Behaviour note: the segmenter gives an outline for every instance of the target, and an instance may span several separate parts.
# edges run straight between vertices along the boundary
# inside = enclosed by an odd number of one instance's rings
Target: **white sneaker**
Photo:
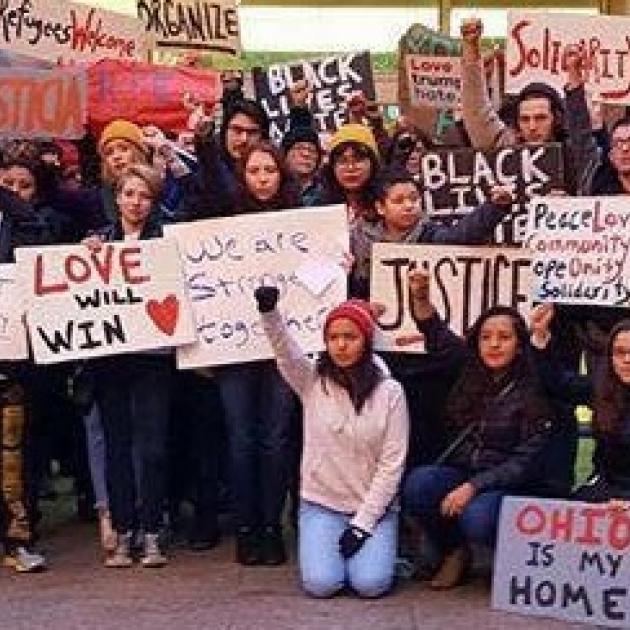
[[[144,550],[141,562],[142,566],[146,568],[157,568],[165,566],[168,562],[166,557],[161,552],[158,541],[158,534],[145,534],[144,539]]]
[[[130,553],[131,532],[126,532],[128,533],[118,535],[118,540],[115,550],[105,558],[104,565],[109,568],[127,568],[132,566],[133,562]]]
[[[26,547],[20,546],[13,551],[5,556],[3,562],[4,566],[12,568],[17,572],[37,572],[46,569],[46,560],[41,554],[28,550]]]

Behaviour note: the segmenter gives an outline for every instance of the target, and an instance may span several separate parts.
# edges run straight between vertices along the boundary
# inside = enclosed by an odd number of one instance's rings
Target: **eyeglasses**
[[[356,155],[358,156],[344,156],[338,157],[335,161],[335,166],[343,169],[356,167],[361,166],[370,161],[370,158],[367,156]]]

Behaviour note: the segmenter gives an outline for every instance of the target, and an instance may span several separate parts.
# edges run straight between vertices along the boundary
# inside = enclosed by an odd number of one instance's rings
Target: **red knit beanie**
[[[369,305],[366,301],[358,299],[352,299],[342,303],[329,312],[324,325],[324,335],[332,322],[338,319],[349,319],[357,326],[366,339],[367,342],[371,344],[374,333],[374,321],[370,310]]]

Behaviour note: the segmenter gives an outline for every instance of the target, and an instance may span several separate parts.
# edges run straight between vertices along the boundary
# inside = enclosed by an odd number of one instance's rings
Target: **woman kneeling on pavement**
[[[371,353],[374,325],[368,304],[359,300],[352,300],[339,305],[330,312],[324,326],[325,349],[316,363],[310,362],[287,331],[282,315],[277,311],[278,289],[271,287],[260,287],[255,293],[265,330],[274,351],[280,372],[303,402],[304,438],[300,490],[298,560],[304,591],[316,597],[330,597],[347,586],[363,597],[378,597],[389,591],[392,585],[397,544],[398,510],[396,496],[404,467],[408,441],[408,415],[405,397],[401,385],[389,376],[386,367]]]
[[[422,271],[410,273],[410,290],[414,317],[424,337],[428,354],[449,348],[461,354],[461,373],[448,398],[445,413],[445,425],[450,435],[450,443],[435,465],[417,467],[407,477],[403,491],[405,511],[419,518],[425,534],[441,553],[441,564],[429,584],[434,589],[452,588],[462,581],[471,563],[470,542],[493,547],[502,498],[507,494],[536,494],[541,481],[536,476],[540,467],[536,465],[549,438],[553,424],[551,413],[540,389],[530,350],[527,326],[515,309],[496,305],[481,315],[469,333],[467,344],[448,329],[428,300],[428,278]]]

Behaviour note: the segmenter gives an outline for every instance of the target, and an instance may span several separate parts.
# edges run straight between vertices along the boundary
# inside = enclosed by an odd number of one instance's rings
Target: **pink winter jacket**
[[[304,354],[288,332],[280,314],[275,310],[262,315],[263,326],[275,353],[278,367],[283,377],[299,396],[303,405],[304,429],[300,495],[303,499],[343,513],[353,514],[351,523],[370,533],[395,499],[403,471],[407,451],[409,423],[406,399],[401,385],[391,377],[383,364],[384,377],[357,415],[347,391],[327,379],[325,390],[321,377],[316,374],[315,366]]]

